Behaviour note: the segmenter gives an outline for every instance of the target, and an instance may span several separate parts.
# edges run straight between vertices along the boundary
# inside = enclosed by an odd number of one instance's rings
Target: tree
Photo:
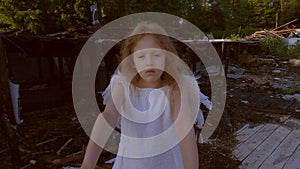
[[[19,1],[9,0],[0,0],[0,24],[8,25],[10,29],[25,31],[29,31],[36,34],[39,33],[46,33],[53,32],[61,30],[65,30],[73,27],[86,25],[89,20],[89,16],[87,16],[87,12],[92,1],[84,0],[84,6],[82,0],[23,0]]]
[[[103,25],[113,20],[126,15],[138,12],[152,11],[163,12],[181,16],[182,4],[186,1],[182,0],[175,3],[165,0],[148,0],[144,1],[140,0],[114,0],[110,1],[104,0],[23,0],[19,1],[7,0],[0,0],[0,24],[15,30],[28,31],[38,34],[53,32],[61,30],[64,30],[91,25],[91,16],[90,5],[98,3],[100,25]]]
[[[243,27],[247,27],[245,26],[261,29],[274,27],[276,22],[276,14],[278,3],[275,1],[263,0],[265,1],[257,0],[241,0],[236,4],[235,8],[237,12],[235,14],[235,19],[236,19],[235,23],[238,24]]]
[[[279,20],[279,25],[283,24],[287,22],[297,18],[300,19],[299,17],[300,1],[298,0],[277,0],[280,1],[280,5]]]
[[[43,29],[40,23],[41,21],[41,17],[42,10],[36,8],[36,5],[32,5],[34,4],[38,4],[36,0],[33,1],[33,3],[29,3],[26,1],[22,1],[4,0],[0,0],[0,22],[4,24],[10,25],[12,29],[26,30],[30,30],[34,32],[36,32],[39,30]]]
[[[175,1],[163,0],[76,0],[22,0],[18,1],[10,0],[0,0],[0,26],[23,31],[29,31],[38,34],[48,33],[76,28],[85,27],[91,24],[91,15],[90,6],[97,3],[99,12],[100,26],[104,25],[113,20],[123,16],[139,12],[163,12],[175,15],[187,19],[205,32],[215,32],[219,31],[238,32],[238,28],[241,27],[242,31],[249,33],[254,30],[271,28],[275,27],[277,15],[279,18],[279,25],[298,17],[298,10],[300,7],[300,1],[296,0],[205,0],[179,0]]]

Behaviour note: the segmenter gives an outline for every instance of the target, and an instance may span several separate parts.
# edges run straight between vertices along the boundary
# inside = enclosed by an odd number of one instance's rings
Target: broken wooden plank
[[[279,38],[280,38],[282,37],[277,34],[271,31],[265,30],[265,33],[269,36],[273,36]]]
[[[259,145],[270,135],[274,132],[274,130],[278,128],[279,126],[280,125],[272,124],[267,124],[264,126],[248,139],[243,143],[236,147],[233,153],[238,159],[243,160]]]
[[[64,148],[73,140],[73,138],[69,138],[71,139],[68,139],[62,147],[57,151],[57,155],[59,155]]]
[[[297,19],[295,19],[282,25],[272,30],[273,31],[275,31],[283,28],[287,26],[296,22],[297,21],[299,20]]]
[[[290,157],[296,149],[299,144],[300,140],[300,130],[293,130],[278,147],[269,157],[261,166],[259,169],[269,169],[271,165],[273,169],[281,169],[286,163]]]
[[[36,147],[43,145],[56,140],[58,138],[51,138],[53,139],[49,139],[42,142],[36,144]]]
[[[298,146],[294,153],[293,154],[287,162],[285,166],[284,165],[283,169],[299,169],[300,153],[300,145],[298,145]]]
[[[242,163],[242,168],[249,169],[257,168],[263,163],[265,159],[267,159],[276,148],[284,139],[290,132],[290,130],[284,127],[281,126],[275,130],[267,139],[263,141],[263,143],[256,147],[256,148]]]
[[[248,127],[243,129],[242,131],[238,132],[237,131],[237,135],[236,137],[237,141],[241,142],[240,143],[239,145],[245,141],[250,137],[255,134],[258,130],[262,128],[265,125],[258,125],[260,126],[256,126],[251,128]]]

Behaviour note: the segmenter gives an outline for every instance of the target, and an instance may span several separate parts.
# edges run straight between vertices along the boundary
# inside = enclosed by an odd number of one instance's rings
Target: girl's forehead
[[[157,54],[164,54],[165,52],[166,51],[160,48],[146,48],[144,49],[140,49],[136,51],[134,51],[134,54],[144,54],[149,52]]]
[[[143,37],[139,40],[137,42],[134,48],[132,49],[135,51],[141,50],[149,48],[157,48],[162,49],[161,45],[159,44],[158,39],[157,39],[154,37],[150,35],[147,35]]]

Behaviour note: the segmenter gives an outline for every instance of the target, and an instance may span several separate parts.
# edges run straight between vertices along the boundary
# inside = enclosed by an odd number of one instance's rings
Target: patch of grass
[[[239,34],[232,34],[227,38],[232,40],[235,41],[241,40],[241,38]]]
[[[297,45],[293,45],[288,48],[287,55],[291,57],[296,57],[300,58],[300,43],[295,44]]]
[[[264,92],[265,90],[265,86],[259,86],[259,90],[260,92]]]
[[[266,54],[274,55],[279,56],[284,56],[286,53],[288,47],[283,43],[283,39],[279,38],[270,37],[266,37],[261,43],[261,47],[265,53]]]
[[[299,90],[297,88],[293,87],[292,88],[282,89],[281,92],[283,94],[294,94]]]
[[[289,45],[284,44],[283,40],[282,38],[266,37],[261,43],[260,45],[265,54],[267,54],[282,57],[300,57],[300,43],[298,43],[295,45],[287,46]]]

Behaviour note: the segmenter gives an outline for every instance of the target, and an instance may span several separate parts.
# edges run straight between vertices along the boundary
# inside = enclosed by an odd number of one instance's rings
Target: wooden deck
[[[242,161],[240,168],[245,169],[300,169],[300,120],[294,119],[289,118],[281,124],[264,124],[253,127],[245,126],[236,132],[236,136],[239,143],[234,150],[233,153],[236,157]]]

